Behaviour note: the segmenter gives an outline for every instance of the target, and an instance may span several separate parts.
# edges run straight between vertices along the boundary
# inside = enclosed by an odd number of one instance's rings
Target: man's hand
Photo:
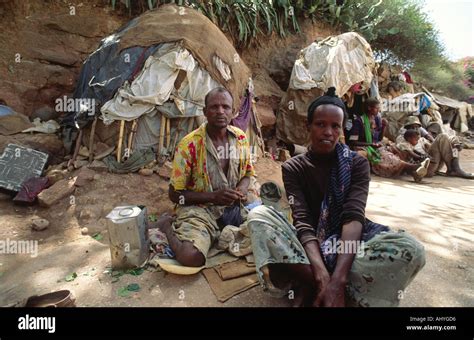
[[[332,277],[329,283],[325,286],[325,290],[321,291],[317,296],[313,304],[313,307],[345,307],[345,282],[338,280]]]
[[[244,204],[247,200],[248,188],[248,186],[237,186],[236,191],[241,195],[240,199]]]
[[[213,196],[212,203],[216,205],[226,206],[230,206],[231,205],[237,200],[239,200],[243,198],[243,197],[242,193],[236,190],[225,188],[217,191],[213,192]]]
[[[250,177],[249,177],[245,176],[247,177],[242,178],[237,185],[236,189],[240,194],[241,195],[240,199],[244,204],[247,200],[248,189],[249,187],[250,181]]]

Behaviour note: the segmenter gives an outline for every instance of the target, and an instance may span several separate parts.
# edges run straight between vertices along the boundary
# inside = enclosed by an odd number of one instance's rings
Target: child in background
[[[419,131],[412,129],[408,129],[404,134],[404,140],[396,145],[397,148],[400,152],[401,158],[406,161],[414,163],[423,161],[427,156],[418,152],[414,147],[419,143],[420,135]]]

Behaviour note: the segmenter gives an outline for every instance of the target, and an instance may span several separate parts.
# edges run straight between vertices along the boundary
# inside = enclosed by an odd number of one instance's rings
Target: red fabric
[[[405,71],[401,73],[405,76],[406,82],[406,83],[411,84],[413,84],[413,81],[409,73]]]
[[[33,203],[36,199],[37,195],[42,191],[50,186],[50,183],[48,177],[33,177],[28,179],[23,182],[20,190],[13,200],[14,202],[23,203]]]
[[[350,89],[351,92],[353,93],[357,93],[361,91],[362,87],[360,83],[357,83],[353,85]]]

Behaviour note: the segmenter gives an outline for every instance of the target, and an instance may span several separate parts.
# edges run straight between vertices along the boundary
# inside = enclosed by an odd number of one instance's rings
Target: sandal
[[[415,182],[419,182],[421,181],[423,177],[425,177],[428,171],[427,170],[429,166],[430,162],[430,160],[431,159],[427,158],[425,160],[421,162],[419,167],[418,168],[413,174],[414,180],[415,178]]]

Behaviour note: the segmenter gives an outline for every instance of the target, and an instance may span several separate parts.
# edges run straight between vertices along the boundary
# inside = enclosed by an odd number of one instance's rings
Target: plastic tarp
[[[421,101],[430,101],[423,92],[414,94],[410,93],[406,93],[390,100],[384,99],[382,101],[382,116],[389,122],[384,134],[389,140],[394,141],[398,135],[400,128],[402,128],[408,116],[420,114],[419,110]]]
[[[3,116],[5,116],[14,114],[14,111],[9,107],[4,105],[0,105],[0,117]]]
[[[305,145],[308,143],[307,120],[307,109],[311,101],[320,96],[323,95],[323,90],[315,88],[305,91],[292,89],[288,89],[282,98],[277,116],[276,127],[277,138],[286,142],[301,145]]]
[[[124,83],[124,82],[133,78],[134,74],[140,71],[146,59],[157,50],[160,44],[144,47],[134,46],[120,51],[118,42],[127,31],[136,24],[137,20],[134,19],[121,29],[115,33],[103,39],[99,47],[85,60],[74,91],[73,98],[83,98],[94,99],[95,103],[94,112],[98,113],[103,104],[112,98],[116,92]],[[81,128],[88,124],[95,116],[89,111],[80,112],[68,112],[61,122],[61,124],[67,127],[73,127],[78,126]]]
[[[185,49],[190,51],[201,67],[208,72],[215,81],[221,84],[232,93],[234,100],[234,111],[237,112],[239,105],[239,99],[247,85],[251,72],[240,57],[232,43],[216,25],[199,11],[187,7],[168,4],[161,6],[156,10],[148,11],[138,17],[136,25],[130,28],[120,41],[121,49],[137,46],[148,46],[159,43],[180,42]]]
[[[62,121],[63,129],[63,142],[68,153],[73,146],[73,142],[77,136],[77,128],[84,128],[98,113],[102,113],[106,123],[116,119],[131,120],[143,116],[158,114],[173,118],[193,119],[202,116],[203,100],[207,91],[221,84],[231,92],[234,98],[239,98],[244,92],[251,73],[231,43],[220,29],[211,21],[198,11],[185,7],[168,4],[147,12],[132,20],[123,27],[109,36],[103,39],[98,49],[87,58],[81,70],[74,94],[74,98],[95,99],[94,113],[89,111],[68,113]],[[239,108],[239,100],[234,100],[234,109],[236,113]],[[171,128],[172,134],[174,125],[172,121]]]
[[[147,152],[160,146],[159,156],[172,155],[179,140],[205,120],[203,113],[205,95],[213,88],[222,86],[229,90],[234,99],[234,112],[239,112],[240,97],[244,94],[251,75],[250,71],[240,57],[232,44],[218,27],[197,10],[169,4],[161,6],[155,10],[149,11],[134,19],[118,31],[103,39],[98,49],[87,58],[81,71],[74,95],[75,99],[94,99],[95,103],[94,110],[85,110],[68,114],[63,121],[63,140],[68,153],[72,149],[74,140],[77,136],[77,127],[83,128],[100,112],[99,118],[107,125],[117,120],[128,121],[136,120],[138,124],[134,137],[132,151]],[[131,123],[127,123],[124,138],[124,145],[129,145]]]
[[[290,80],[289,87],[293,89],[308,90],[316,87],[325,91],[333,85],[336,89],[336,93],[340,96],[344,95],[350,88],[354,84],[364,82],[366,86],[370,86],[373,76],[373,71],[375,67],[375,61],[373,57],[373,53],[370,46],[364,38],[355,32],[350,32],[335,36],[331,36],[318,43],[313,43],[301,51],[299,58],[295,61]]]
[[[203,115],[204,99],[206,94],[214,88],[221,85],[212,79],[208,72],[202,69],[189,52],[178,44],[163,44],[157,52],[160,56],[153,55],[148,58],[141,72],[131,84],[127,82],[121,87],[114,98],[106,103],[101,109],[103,119],[106,124],[115,120],[132,120],[138,118],[142,115],[153,111],[155,107],[165,104],[171,96],[176,106],[176,110],[169,108],[162,111],[168,118],[179,118]],[[184,71],[185,77],[178,89],[174,87],[180,71]],[[163,49],[166,53],[160,53]]]
[[[311,101],[320,96],[330,87],[335,87],[337,94],[341,97],[356,83],[362,83],[367,90],[371,85],[376,64],[370,46],[364,38],[355,32],[349,32],[336,36],[331,36],[320,42],[315,42],[303,49],[294,64],[287,92],[281,101],[277,119],[277,137],[285,142],[303,145],[307,143],[307,132],[306,125],[307,109]]]
[[[469,130],[468,125],[468,118],[473,117],[473,113],[471,104],[446,97],[439,95],[431,94],[434,100],[440,107],[441,115],[443,116],[443,120],[449,121],[454,129],[459,132],[463,133]]]

